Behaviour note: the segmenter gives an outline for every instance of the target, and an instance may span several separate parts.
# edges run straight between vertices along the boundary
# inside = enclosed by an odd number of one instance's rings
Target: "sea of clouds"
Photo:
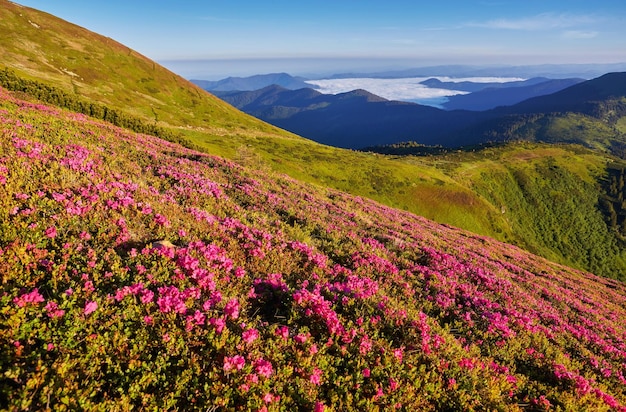
[[[332,79],[306,80],[309,84],[317,86],[318,91],[325,94],[334,94],[343,93],[358,89],[362,89],[389,100],[405,101],[438,107],[447,100],[448,96],[469,93],[464,91],[425,87],[421,82],[431,78],[435,78],[443,82],[451,82],[500,83],[525,80],[523,78],[505,77],[480,77],[454,78],[442,76],[443,77],[422,77],[389,79],[373,78],[356,78]]]

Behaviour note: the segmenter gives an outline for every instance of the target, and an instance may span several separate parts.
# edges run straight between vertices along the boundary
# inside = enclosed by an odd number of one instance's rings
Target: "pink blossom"
[[[84,288],[85,292],[89,293],[94,291],[95,289],[95,288],[92,281],[87,281],[86,283],[85,281]]]
[[[303,344],[308,340],[308,336],[305,334],[299,334],[295,336],[294,337],[293,339],[298,343]]]
[[[366,336],[363,336],[359,345],[359,353],[362,355],[366,355],[371,350],[372,346],[371,340]]]
[[[156,213],[154,219],[155,223],[156,223],[161,226],[166,227],[170,227],[171,225],[170,221],[163,215]]]
[[[259,333],[257,329],[248,329],[242,333],[242,337],[244,341],[248,344],[250,344],[256,340],[259,336]]]
[[[85,304],[84,313],[86,315],[88,315],[95,311],[98,307],[98,304],[94,301],[90,301]]]
[[[259,382],[259,379],[257,374],[250,374],[246,377],[246,381],[251,384],[255,384]]]
[[[44,233],[48,238],[55,238],[57,235],[57,230],[55,226],[51,226],[45,230]]]
[[[394,379],[393,378],[389,378],[389,386],[391,391],[395,391],[398,387],[399,386],[398,382]]]
[[[35,304],[43,302],[45,300],[41,294],[39,293],[38,289],[33,289],[30,293],[24,294],[15,298],[14,298],[13,302],[19,307],[23,307],[29,304]]]
[[[256,372],[260,375],[267,378],[271,376],[273,372],[273,368],[271,363],[270,362],[266,360],[261,358],[256,361],[254,365],[255,367]]]
[[[227,372],[233,369],[240,370],[244,367],[245,363],[245,358],[239,355],[236,355],[232,357],[225,357],[224,360],[223,369]]]
[[[398,361],[398,362],[402,362],[403,358],[403,348],[398,348],[393,350],[393,353],[395,357]]]
[[[46,305],[44,309],[46,310],[47,314],[50,318],[58,318],[62,317],[65,313],[65,311],[61,309],[58,308],[58,304],[57,303],[53,301],[49,301]]]
[[[542,394],[539,398],[533,399],[531,400],[532,404],[537,405],[545,409],[549,408],[552,406],[549,400],[543,395]]]
[[[315,404],[314,408],[314,412],[324,412],[325,408],[325,405],[322,403],[318,401]]]
[[[314,368],[314,370],[312,374],[310,375],[309,380],[309,381],[315,385],[320,385],[322,381],[322,370],[318,368]]]
[[[153,301],[154,296],[154,292],[148,289],[145,289],[141,292],[140,299],[143,304],[147,304]]]
[[[277,397],[271,393],[266,393],[263,398],[264,402],[269,404],[270,403],[275,402],[273,401],[277,400]]]
[[[237,299],[233,298],[227,302],[224,309],[224,313],[232,319],[237,319],[239,316],[239,303]]]
[[[209,318],[209,323],[213,326],[218,334],[222,333],[226,325],[226,320],[223,318],[211,318],[210,320]]]
[[[204,325],[206,317],[206,315],[200,311],[198,310],[194,311],[193,320],[196,324],[196,325],[200,326]]]
[[[287,339],[289,336],[289,328],[286,326],[281,326],[277,328],[275,332],[276,335],[282,337],[283,339]]]

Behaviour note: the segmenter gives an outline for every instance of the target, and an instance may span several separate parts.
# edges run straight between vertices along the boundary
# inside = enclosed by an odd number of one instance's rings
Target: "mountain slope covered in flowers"
[[[145,135],[132,133],[81,115],[25,101],[0,88],[0,364],[0,407],[12,410],[126,410],[133,409],[236,410],[626,410],[626,286],[620,282],[569,269],[510,246],[357,197],[255,170]]]

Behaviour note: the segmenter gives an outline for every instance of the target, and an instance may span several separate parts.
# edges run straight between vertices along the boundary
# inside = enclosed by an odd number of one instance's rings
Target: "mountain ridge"
[[[242,92],[222,93],[218,96],[248,113],[277,126],[322,143],[355,149],[371,146],[391,144],[404,141],[414,141],[427,145],[437,145],[451,148],[497,141],[497,131],[491,130],[491,123],[508,124],[510,116],[528,116],[536,113],[575,112],[601,121],[602,113],[612,110],[613,124],[625,115],[619,103],[608,102],[609,108],[603,108],[602,98],[611,100],[612,94],[621,98],[626,98],[626,73],[611,73],[585,82],[556,81],[548,86],[560,89],[555,93],[534,97],[514,104],[481,111],[454,110],[448,111],[405,102],[379,101],[371,96],[365,106],[360,99],[355,99],[350,107],[345,106],[353,95],[347,94],[322,96],[283,89],[263,89],[275,96],[273,100],[259,99],[256,92]],[[621,141],[620,134],[616,132],[609,140]],[[585,144],[584,134],[576,142]],[[284,102],[276,107],[270,108],[277,101]],[[612,144],[605,144],[604,149],[609,150]],[[313,104],[324,99],[324,105]],[[534,86],[541,88],[544,82]],[[459,99],[471,97],[459,95]],[[507,88],[508,93],[516,88]],[[526,139],[518,135],[515,139]]]
[[[585,80],[579,79],[546,79],[545,81],[534,83],[530,85],[523,85],[508,87],[488,87],[466,95],[456,95],[448,97],[448,101],[443,103],[442,107],[448,110],[466,110],[481,111],[493,109],[500,106],[511,106],[534,97],[549,95],[581,82]]]
[[[190,80],[191,82],[208,91],[254,91],[274,84],[289,89],[294,90],[302,88],[316,88],[316,86],[307,83],[305,78],[296,76],[292,76],[286,73],[271,73],[269,74],[256,75],[247,77],[230,77],[216,81],[198,80]]]

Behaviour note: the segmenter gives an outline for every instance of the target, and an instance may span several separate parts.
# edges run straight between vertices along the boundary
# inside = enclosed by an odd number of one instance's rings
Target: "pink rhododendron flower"
[[[61,309],[58,308],[58,304],[57,303],[53,301],[49,301],[44,308],[46,310],[47,314],[50,318],[58,318],[62,317],[65,313],[65,311]]]
[[[389,386],[391,391],[395,391],[398,387],[399,386],[398,382],[394,379],[393,378],[389,378]]]
[[[320,385],[322,381],[322,374],[323,374],[322,370],[318,368],[314,368],[314,370],[312,374],[310,375],[309,380],[312,383],[316,385]]]
[[[234,299],[229,300],[225,306],[224,311],[224,313],[232,319],[237,319],[239,316],[239,303],[237,299],[233,298]]]
[[[55,238],[57,235],[57,230],[55,226],[51,226],[44,231],[44,234],[49,238]]]
[[[84,288],[85,292],[89,293],[94,291],[95,289],[95,288],[92,281],[87,281],[86,283],[85,281]]]
[[[242,338],[247,344],[251,344],[253,342],[259,337],[259,333],[257,329],[248,329],[242,333]]]
[[[226,325],[226,320],[223,318],[211,318],[210,320],[209,318],[209,323],[213,326],[218,334],[222,333]]]
[[[238,278],[243,278],[245,276],[246,272],[243,268],[239,267],[238,266],[235,270],[235,276]]]
[[[171,225],[170,221],[163,215],[156,213],[154,219],[155,223],[156,223],[161,226],[166,227],[170,227]]]
[[[272,393],[268,393],[264,395],[263,400],[264,402],[269,404],[270,403],[274,402],[276,398]]]
[[[395,357],[398,361],[398,362],[402,362],[403,358],[403,348],[393,349],[393,353]]]
[[[89,301],[91,302],[87,302],[84,309],[84,314],[87,315],[91,314],[92,313],[98,308],[98,304],[94,301]]]
[[[372,343],[370,339],[366,336],[363,336],[359,345],[359,353],[362,355],[366,355],[370,351],[372,347]]]
[[[254,364],[256,372],[260,375],[264,377],[268,377],[272,375],[273,371],[273,369],[272,364],[268,361],[264,359],[258,359]]]
[[[233,369],[240,370],[244,367],[245,363],[245,358],[239,355],[236,355],[232,357],[225,357],[224,360],[223,369],[227,372]]]
[[[45,301],[44,297],[39,293],[38,289],[34,289],[29,293],[24,294],[14,298],[13,302],[19,307],[23,307],[29,304],[35,304],[40,303]]]
[[[281,326],[276,329],[276,335],[282,337],[283,339],[287,339],[289,336],[289,328],[286,326]]]

